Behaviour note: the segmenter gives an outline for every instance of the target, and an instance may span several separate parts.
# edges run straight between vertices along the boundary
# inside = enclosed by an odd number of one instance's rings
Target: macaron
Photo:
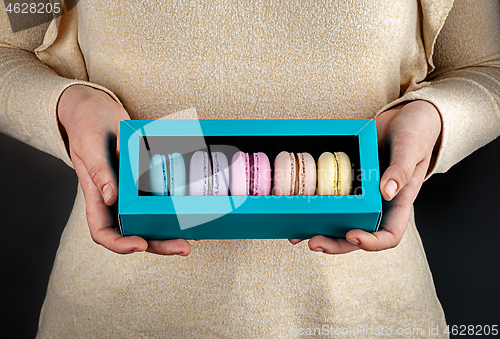
[[[150,160],[150,166],[149,173],[151,193],[155,196],[165,196],[169,194],[168,186],[167,181],[167,166],[165,156],[159,154],[155,154]]]
[[[316,184],[317,180],[316,167],[316,163],[313,157],[308,153],[297,153],[296,157],[298,166],[296,185],[295,192],[296,195],[314,195],[316,192]]]
[[[156,154],[150,159],[150,185],[152,194],[156,196],[166,196],[170,194],[174,196],[183,196],[186,192],[186,173],[184,160],[181,154],[177,153],[173,153],[165,157],[164,155]]]
[[[191,158],[190,164],[189,179],[189,196],[207,196],[212,195],[212,172],[210,160],[207,152],[203,151],[196,151]]]
[[[192,196],[217,196],[228,195],[229,187],[229,168],[227,158],[222,152],[211,152],[211,158],[209,157],[209,153],[204,151],[196,151],[191,158],[190,167],[189,194]]]
[[[314,195],[316,190],[316,164],[313,157],[308,153],[297,153],[297,155],[284,151],[279,153],[274,162],[274,181],[273,194],[278,195]]]
[[[342,152],[337,152],[333,153],[329,152],[324,152],[318,160],[318,195],[347,195],[351,194],[352,188],[352,171],[350,159],[346,153]]]
[[[214,196],[224,196],[228,195],[229,190],[230,180],[229,167],[227,158],[224,153],[220,152],[211,152],[213,172],[213,179],[212,190]]]
[[[349,195],[352,193],[353,183],[352,165],[349,157],[346,153],[342,152],[335,152],[334,154],[337,161],[338,175],[338,182],[337,186],[338,194],[343,195]]]
[[[249,157],[248,153],[243,152],[239,151],[233,155],[231,163],[231,195],[250,195],[250,170]]]
[[[270,162],[268,156],[262,152],[252,153],[249,157],[250,173],[250,191],[251,195],[270,195],[271,191],[271,169]]]
[[[231,195],[270,195],[271,189],[271,169],[269,159],[265,153],[261,152],[250,154],[239,151],[232,156],[231,167]]]
[[[297,174],[297,162],[295,157],[293,153],[289,153],[285,151],[279,153],[274,162],[274,180],[273,195],[294,195],[295,191],[295,185]]]
[[[181,154],[177,153],[172,154],[168,155],[168,161],[169,177],[168,186],[171,196],[182,196],[186,195],[186,172],[185,163],[183,158]]]

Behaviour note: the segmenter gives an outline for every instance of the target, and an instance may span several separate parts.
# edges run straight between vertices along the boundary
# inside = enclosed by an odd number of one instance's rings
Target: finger
[[[288,239],[290,243],[293,243],[291,244],[295,245],[303,241],[305,239]]]
[[[392,213],[392,218],[388,216],[393,224],[403,225],[404,223],[405,226],[389,228],[381,228],[379,231],[371,233],[363,231],[358,229],[349,231],[346,235],[347,242],[356,243],[358,248],[367,251],[380,251],[396,247],[400,242],[405,231],[407,222],[406,215],[409,220],[409,212],[407,215],[406,211],[399,213],[396,211]]]
[[[147,251],[153,253],[164,255],[171,255],[176,254],[180,255],[185,256],[189,255],[191,251],[191,246],[187,240],[183,239],[174,239],[170,240],[152,240],[148,241],[148,246]]]
[[[360,248],[348,242],[344,239],[338,238],[332,238],[321,235],[317,235],[309,240],[308,245],[311,250],[319,252],[323,252],[329,254],[342,254],[351,252]]]
[[[392,120],[387,130],[386,149],[390,155],[389,165],[381,179],[381,183],[380,187],[383,198],[388,201],[394,198],[403,187],[407,184],[411,177],[416,165],[428,158],[436,144],[436,141],[441,131],[441,119],[438,111],[435,106],[426,101],[416,100],[405,105]]]
[[[94,184],[86,170],[82,160],[76,154],[72,153],[72,159],[75,170],[79,178],[85,198],[86,206],[87,219],[91,236],[95,242],[116,253],[125,254],[140,251],[145,251],[148,246],[147,242],[138,236],[126,237],[121,236],[114,226],[114,219],[111,211],[109,207],[105,205],[101,195],[98,189]]]
[[[387,201],[391,200],[408,184],[414,173],[416,165],[423,161],[426,155],[425,150],[419,143],[416,137],[410,134],[402,133],[392,138],[390,142],[390,159],[389,166],[382,175],[380,183],[380,188],[383,198]]]
[[[371,233],[363,231],[358,229],[349,231],[346,235],[346,239],[350,242],[354,243],[358,243],[358,247],[367,251],[378,251],[396,247],[400,242],[404,234],[410,218],[411,208],[422,184],[428,162],[422,162],[416,168],[413,176],[410,181],[391,202],[386,203],[387,208],[384,208],[384,213],[381,225],[379,231]]]
[[[406,229],[410,216],[411,208],[401,204],[394,206],[385,213],[383,223],[381,226],[379,231],[371,233],[363,231],[358,229],[349,231],[346,235],[346,240],[352,243],[356,243],[358,248],[368,251],[380,251],[396,247],[400,242]],[[400,199],[399,195],[397,199]]]
[[[82,159],[88,174],[90,178],[99,191],[105,204],[110,206],[116,203],[118,194],[116,174],[112,166],[113,161],[112,157],[116,154],[116,137],[110,132],[105,132],[101,131],[90,134],[87,140],[79,144],[76,152],[80,159]]]
[[[116,152],[116,134],[97,124],[91,121],[89,123],[81,122],[87,126],[82,126],[82,130],[92,131],[85,135],[85,138],[79,138],[79,135],[70,140],[70,145],[71,151],[79,157],[84,163],[85,169],[93,183],[99,190],[102,199],[106,205],[110,206],[116,203],[118,196],[118,186],[115,172],[112,165]]]

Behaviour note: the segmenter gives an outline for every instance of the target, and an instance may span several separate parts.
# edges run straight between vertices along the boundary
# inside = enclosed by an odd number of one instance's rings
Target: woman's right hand
[[[70,155],[84,194],[86,203],[86,214],[91,236],[95,242],[114,252],[122,254],[145,251],[166,255],[178,254],[185,256],[191,252],[191,245],[184,239],[176,239],[160,241],[149,241],[137,236],[121,236],[115,226],[117,222],[112,207],[117,202],[118,192],[117,177],[112,165],[118,157],[119,151],[119,121],[131,119],[124,108],[105,92],[85,85],[74,85],[67,88],[61,95],[57,109],[58,118],[68,137]]]

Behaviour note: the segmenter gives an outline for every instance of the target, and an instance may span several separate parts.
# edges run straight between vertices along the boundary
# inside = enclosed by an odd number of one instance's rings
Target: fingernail
[[[324,249],[320,247],[316,248],[314,251],[320,252],[324,252]]]
[[[138,249],[133,249],[132,252],[135,253],[144,252],[142,250]]]
[[[385,190],[390,197],[392,199],[394,196],[398,187],[397,183],[393,180],[392,179],[388,181],[387,181],[385,185]]]
[[[112,186],[110,184],[106,184],[103,189],[103,195],[105,203],[106,203],[112,198],[114,194]]]
[[[360,245],[360,244],[359,240],[358,240],[354,238],[352,239],[346,239],[348,242],[354,245]]]

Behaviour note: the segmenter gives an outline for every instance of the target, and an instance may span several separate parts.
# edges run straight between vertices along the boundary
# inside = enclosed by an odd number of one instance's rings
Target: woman
[[[118,4],[98,0],[82,1],[69,12],[45,25],[15,34],[9,32],[7,17],[3,17],[1,55],[2,97],[6,103],[2,116],[2,131],[57,156],[75,168],[81,185],[58,251],[40,320],[39,337],[194,337],[295,337],[317,328],[348,337],[372,337],[375,332],[403,336],[397,329],[422,328],[413,335],[425,337],[435,327],[444,338],[445,322],[412,215],[412,204],[425,177],[443,171],[499,135],[498,85],[500,60],[499,7],[498,1],[419,1],[316,2],[290,3],[250,1],[230,4],[220,1],[179,3],[122,1]],[[377,118],[379,144],[388,163],[381,178],[381,194],[387,203],[380,231],[371,234],[352,229],[343,240],[317,236],[306,242],[299,239],[275,240],[187,241],[181,239],[149,242],[137,237],[122,237],[115,231],[111,208],[117,200],[116,176],[111,166],[120,119],[155,119],[194,106],[202,119],[255,118]]]

